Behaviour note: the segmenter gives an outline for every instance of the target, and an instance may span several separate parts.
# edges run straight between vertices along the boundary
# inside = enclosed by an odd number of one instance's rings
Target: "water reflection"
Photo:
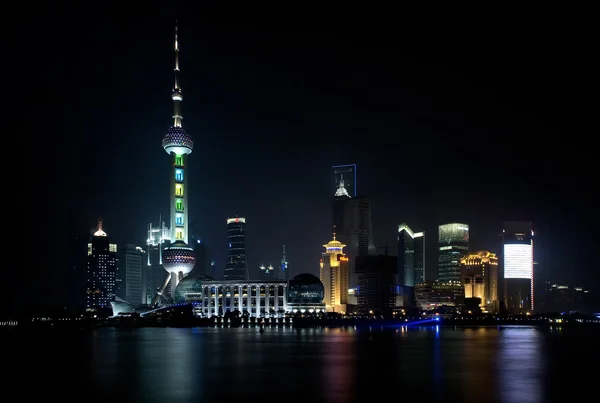
[[[325,401],[335,403],[340,403],[352,401],[352,397],[355,393],[354,389],[355,381],[355,363],[353,359],[355,355],[354,335],[349,333],[349,331],[344,329],[329,329],[325,331],[326,337],[323,341],[323,347],[321,356],[322,362],[322,378],[321,387]]]
[[[428,326],[391,329],[311,329],[267,328],[261,334],[254,328],[198,329],[145,328],[128,330],[104,328],[88,333],[58,334],[40,332],[2,341],[10,347],[3,357],[6,368],[11,368],[2,380],[8,385],[19,383],[31,377],[32,369],[39,375],[35,388],[22,392],[23,399],[30,400],[36,393],[47,399],[58,393],[56,385],[69,385],[60,388],[61,401],[142,401],[146,402],[195,401],[250,401],[266,399],[281,399],[287,402],[333,402],[368,401],[390,394],[402,399],[414,396],[420,401],[467,402],[536,402],[565,401],[565,393],[574,394],[564,384],[584,393],[596,372],[580,368],[581,357],[593,359],[597,336],[549,334],[530,328],[484,329],[466,329]]]
[[[461,347],[460,355],[462,359],[460,365],[460,378],[455,381],[461,385],[460,397],[462,401],[468,403],[491,402],[497,400],[495,376],[494,368],[489,363],[494,361],[498,340],[498,331],[494,328],[468,328],[461,330],[463,340],[459,343]]]
[[[541,356],[542,335],[540,329],[530,328],[506,328],[499,331],[499,339],[497,363],[498,370],[496,375],[499,383],[499,390],[502,402],[511,403],[517,402],[530,403],[543,402],[542,393],[544,369],[544,363]]]

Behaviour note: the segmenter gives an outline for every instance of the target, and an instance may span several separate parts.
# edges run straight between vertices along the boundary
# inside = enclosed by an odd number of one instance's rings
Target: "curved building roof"
[[[200,301],[202,298],[201,291],[202,293],[202,283],[208,281],[214,281],[215,279],[210,276],[202,274],[196,275],[189,275],[183,278],[179,283],[175,291],[175,303]]]

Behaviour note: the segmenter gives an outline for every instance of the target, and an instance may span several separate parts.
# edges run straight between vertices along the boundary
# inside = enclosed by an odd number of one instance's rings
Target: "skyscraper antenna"
[[[182,90],[181,92],[179,73],[180,72],[179,59],[178,29],[177,21],[176,19],[174,41],[175,62],[174,63],[174,87],[172,93],[172,99],[174,102],[174,113],[173,117],[174,121],[173,126],[178,127],[182,127],[182,112],[181,108],[182,98]]]

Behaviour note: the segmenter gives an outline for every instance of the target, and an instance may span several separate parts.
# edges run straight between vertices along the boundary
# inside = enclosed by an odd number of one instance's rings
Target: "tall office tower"
[[[532,312],[534,309],[534,299],[533,244],[534,233],[531,222],[514,222],[505,222],[502,235],[503,243],[503,261],[505,293],[505,304],[508,311],[514,313],[521,313]]]
[[[356,197],[356,164],[349,164],[347,165],[338,165],[332,167],[333,179],[333,193],[337,196],[347,195],[349,197]]]
[[[196,239],[196,242],[194,243],[194,247],[196,259],[196,264],[192,272],[197,275],[214,276],[211,272],[211,268],[210,264],[211,262],[207,245],[202,241],[200,239]]]
[[[414,283],[418,284],[426,282],[425,275],[425,230],[420,232],[414,232],[414,260],[415,258],[414,269],[415,272],[414,277]]]
[[[460,283],[461,279],[460,266],[460,261],[469,252],[469,225],[460,223],[449,223],[451,224],[440,225],[438,235],[438,245],[439,249],[438,262],[438,281],[446,283],[453,282]]]
[[[99,219],[97,230],[93,235],[91,241],[88,245],[87,274],[86,279],[86,311],[96,311],[104,309],[111,309],[110,302],[114,300],[114,294],[117,266],[117,246],[110,243],[107,235],[102,228],[102,221]]]
[[[160,224],[154,228],[153,223],[148,224],[148,237],[146,241],[147,263],[142,275],[142,281],[143,285],[142,292],[142,304],[151,304],[152,299],[168,277],[170,276],[163,267],[162,258],[164,249],[170,244],[170,229],[165,226],[165,222],[159,219]],[[167,286],[166,292],[170,291]]]
[[[288,262],[286,258],[285,244],[284,246],[283,244],[283,249],[282,256],[280,264],[280,272],[278,278],[280,280],[288,281],[290,279],[288,266]]]
[[[488,312],[499,313],[498,286],[498,259],[495,253],[487,251],[478,251],[480,252],[470,253],[461,259],[461,279],[465,288],[465,298],[480,298],[481,302],[480,307]]]
[[[350,288],[356,288],[355,258],[359,256],[376,255],[372,230],[371,205],[369,198],[358,197],[356,198],[348,198],[343,203],[343,218],[341,221],[341,231],[338,227],[337,233],[341,235],[340,242],[346,243],[346,254],[349,258],[350,266],[349,270],[350,272],[349,284]]]
[[[396,256],[378,255],[376,256],[361,256],[357,258],[356,266],[358,286],[357,304],[359,313],[364,314],[387,315],[391,315],[396,302],[395,283],[398,264]]]
[[[189,275],[203,275],[212,277],[211,270],[211,266],[210,251],[207,245],[201,236],[200,227],[196,220],[189,224],[189,239],[188,244],[194,248],[196,263],[194,268]]]
[[[333,236],[333,240],[323,246],[325,250],[320,261],[320,279],[324,287],[324,300],[327,312],[334,312],[345,313],[347,310],[348,296],[348,280],[349,276],[348,269],[349,258],[344,254],[343,249],[346,246],[336,239],[336,233],[334,228]]]
[[[147,303],[142,297],[142,291],[144,287],[143,280],[143,273],[146,268],[146,252],[140,247],[128,243],[125,247],[120,249],[118,253],[118,259],[116,284],[116,296],[129,303],[136,306]]]
[[[397,258],[398,265],[396,277],[396,284],[405,286],[414,287],[415,281],[415,266],[414,233],[407,224],[403,223],[398,226],[398,233],[397,237],[398,247],[398,260]]]
[[[248,280],[248,275],[245,245],[245,227],[246,219],[242,217],[227,218],[228,238],[227,261],[225,269],[224,278],[226,280]]]
[[[413,232],[407,224],[403,223],[398,226],[398,259],[397,284],[407,286],[414,287],[414,285],[425,281],[425,232]]]
[[[347,245],[346,253],[349,258],[350,265],[349,270],[350,274],[349,285],[352,289],[356,287],[355,260],[357,256],[373,255],[376,251],[373,241],[370,200],[363,197],[356,197],[356,164],[332,166],[333,180],[332,224],[337,228],[338,239]]]
[[[152,305],[156,305],[170,281],[172,299],[174,299],[177,283],[192,270],[195,264],[195,254],[193,248],[188,245],[188,219],[189,215],[187,189],[187,157],[191,154],[193,147],[193,141],[191,137],[182,127],[182,93],[179,78],[179,59],[178,30],[176,25],[175,30],[174,50],[175,54],[174,73],[174,86],[171,97],[174,103],[173,124],[162,139],[162,146],[171,159],[170,201],[171,233],[172,243],[164,249],[162,257],[163,266],[169,275],[152,301]]]

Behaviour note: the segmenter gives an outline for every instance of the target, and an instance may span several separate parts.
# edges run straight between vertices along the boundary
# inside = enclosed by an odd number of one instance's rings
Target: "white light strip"
[[[410,227],[404,223],[398,226],[398,233],[399,233],[404,230],[408,233],[411,238],[414,238],[414,234]]]
[[[227,220],[227,224],[235,223],[236,222],[245,223],[245,218],[241,217],[236,217],[238,218],[228,218]]]
[[[522,244],[506,244],[504,247],[504,270],[505,272],[504,277],[508,279],[510,278],[519,279],[533,279],[533,250],[532,245]]]

